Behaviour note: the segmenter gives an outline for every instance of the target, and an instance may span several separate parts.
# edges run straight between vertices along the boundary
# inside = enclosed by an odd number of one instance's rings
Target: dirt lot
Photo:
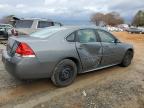
[[[121,41],[130,43],[134,45],[135,50],[135,54],[132,63],[129,67],[125,68],[117,66],[89,73],[78,75],[78,76],[73,84],[67,87],[63,88],[58,88],[54,86],[49,79],[44,79],[26,82],[22,82],[17,80],[8,74],[5,70],[1,61],[0,62],[0,107],[5,108],[41,108],[39,107],[46,108],[84,108],[139,108],[144,108],[144,34],[130,34],[123,32],[114,33]],[[1,50],[6,47],[0,45]]]

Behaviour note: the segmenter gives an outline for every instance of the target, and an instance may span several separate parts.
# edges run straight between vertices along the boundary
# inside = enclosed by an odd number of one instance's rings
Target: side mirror
[[[119,43],[121,42],[117,39],[115,39],[114,43]]]

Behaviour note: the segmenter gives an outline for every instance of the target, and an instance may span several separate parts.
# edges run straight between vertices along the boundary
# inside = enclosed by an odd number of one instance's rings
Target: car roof
[[[105,28],[104,27],[92,26],[59,26],[61,27],[57,26],[52,26],[54,27],[47,27],[50,28],[55,28],[68,29],[74,30],[83,29],[89,29],[87,28],[92,29],[100,29],[105,30]]]
[[[22,18],[18,20],[35,20],[42,21],[46,21],[53,22],[53,21],[49,19],[37,18]]]

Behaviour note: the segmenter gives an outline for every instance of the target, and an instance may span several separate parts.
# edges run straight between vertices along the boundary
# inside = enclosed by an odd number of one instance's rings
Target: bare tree
[[[121,17],[119,13],[115,12],[111,12],[111,13],[104,14],[100,13],[96,13],[92,15],[91,20],[93,22],[97,25],[99,25],[99,24],[101,21],[107,23],[105,24],[113,26],[124,23],[124,21],[122,17]]]
[[[105,14],[105,18],[104,16],[105,20],[104,20],[106,24],[113,26],[124,23],[124,21],[122,17],[121,17],[119,13],[115,12],[113,12]]]
[[[104,17],[104,14],[102,13],[96,13],[92,15],[91,18],[91,22],[95,23],[95,25],[99,26],[100,22],[102,22]]]
[[[10,24],[11,24],[11,20],[13,20],[14,15],[7,15],[9,16],[4,16],[0,21],[1,23]]]

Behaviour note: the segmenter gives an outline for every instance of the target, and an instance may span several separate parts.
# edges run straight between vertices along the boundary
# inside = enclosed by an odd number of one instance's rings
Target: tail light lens
[[[14,29],[11,30],[12,35],[17,36],[18,36],[18,31]]]
[[[31,48],[25,43],[19,43],[18,47],[17,47],[15,52],[17,52],[15,53],[23,57],[35,57],[35,54]]]

